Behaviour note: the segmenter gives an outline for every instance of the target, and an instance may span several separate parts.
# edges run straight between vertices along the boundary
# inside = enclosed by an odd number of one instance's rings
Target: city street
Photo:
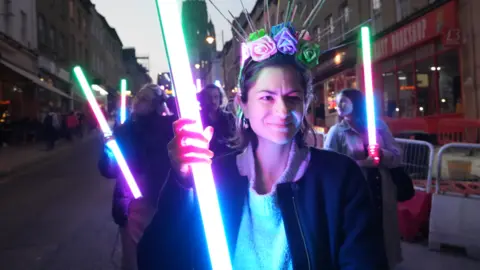
[[[99,142],[95,139],[83,143],[79,143],[70,150],[45,161],[1,182],[0,187],[0,268],[6,270],[110,270],[118,268],[120,254],[115,246],[117,233],[117,229],[112,221],[110,212],[113,181],[102,178],[97,171],[96,163],[99,152]],[[468,270],[480,270],[480,262],[476,262],[459,255],[448,255],[444,253],[429,252],[425,247],[417,244],[404,244],[405,261],[398,270],[451,270],[455,269]]]

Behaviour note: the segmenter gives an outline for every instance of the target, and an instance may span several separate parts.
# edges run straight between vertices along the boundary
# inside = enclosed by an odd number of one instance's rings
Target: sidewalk
[[[0,177],[2,177],[15,173],[23,168],[41,161],[55,156],[77,145],[93,139],[99,136],[97,131],[93,131],[81,138],[83,139],[75,138],[71,143],[63,139],[56,142],[54,150],[46,151],[46,146],[44,143],[40,143],[22,146],[12,146],[0,149]]]

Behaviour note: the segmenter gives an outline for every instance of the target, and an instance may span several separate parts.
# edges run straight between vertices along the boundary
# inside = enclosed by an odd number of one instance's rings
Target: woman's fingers
[[[209,143],[209,139],[204,136],[205,135],[197,132],[195,132],[186,130],[182,130],[177,134],[176,139],[177,137],[180,143],[185,142],[188,140],[198,141],[205,144]]]
[[[203,133],[203,135],[208,141],[209,142],[210,142],[213,136],[214,132],[214,128],[210,126],[206,127]]]
[[[185,128],[185,126],[194,124],[197,122],[194,120],[183,118],[181,118],[173,122],[173,129],[176,134]]]
[[[183,146],[179,149],[181,153],[181,155],[186,156],[204,156],[207,158],[212,158],[214,155],[214,153],[208,149],[206,148],[200,147],[193,145],[186,145],[188,146]]]

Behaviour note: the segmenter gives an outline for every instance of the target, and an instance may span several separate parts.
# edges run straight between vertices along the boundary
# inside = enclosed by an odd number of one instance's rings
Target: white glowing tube
[[[167,56],[170,68],[171,77],[175,90],[181,116],[184,118],[195,120],[196,124],[191,127],[195,131],[201,133],[203,129],[196,97],[196,91],[192,76],[182,28],[178,4],[176,0],[156,0],[158,14]],[[222,219],[212,172],[210,165],[205,164],[192,165],[192,170],[207,242],[212,268],[216,270],[232,270],[230,257]]]

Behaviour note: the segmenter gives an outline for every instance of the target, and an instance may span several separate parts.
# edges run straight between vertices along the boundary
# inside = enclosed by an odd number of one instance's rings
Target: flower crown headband
[[[289,55],[295,55],[296,59],[310,69],[319,64],[320,46],[313,42],[308,30],[313,20],[325,1],[325,0],[318,1],[305,20],[303,14],[306,12],[306,4],[295,22],[295,17],[298,6],[294,0],[288,0],[287,7],[284,17],[284,22],[279,23],[279,14],[280,0],[277,0],[276,20],[276,24],[267,32],[270,27],[270,17],[268,5],[269,0],[264,0],[264,28],[260,29],[255,29],[252,21],[241,0],[242,8],[251,31],[250,35],[246,33],[243,28],[230,11],[229,13],[237,27],[224,16],[211,0],[209,1],[232,27],[237,36],[242,40],[242,51],[246,60],[249,56],[254,62],[260,62],[265,60],[278,53]],[[295,30],[295,24],[299,24],[303,21],[300,27],[300,31]]]

